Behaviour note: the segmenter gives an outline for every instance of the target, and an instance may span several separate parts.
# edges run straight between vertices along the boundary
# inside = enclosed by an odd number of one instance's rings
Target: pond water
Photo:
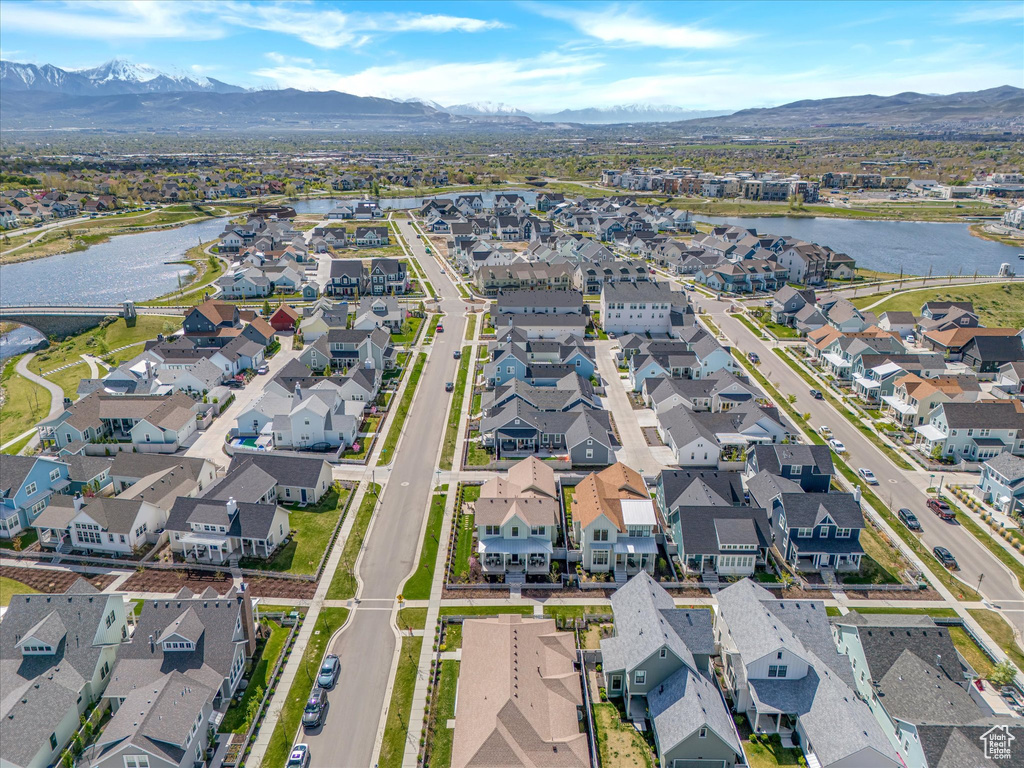
[[[0,335],[0,360],[2,360],[31,351],[42,344],[45,340],[42,334],[32,328],[21,326],[17,326],[8,333]]]
[[[734,225],[773,235],[787,235],[826,246],[855,258],[858,267],[881,271],[921,275],[972,274],[996,275],[1002,263],[1010,263],[1015,270],[1020,263],[1017,257],[1021,249],[973,236],[965,223],[902,222],[800,217],[720,217],[696,215],[695,220],[718,225]]]

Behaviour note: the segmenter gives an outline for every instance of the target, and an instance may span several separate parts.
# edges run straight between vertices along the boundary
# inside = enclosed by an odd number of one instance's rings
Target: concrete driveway
[[[616,458],[646,476],[655,475],[663,468],[662,463],[654,456],[643,434],[640,423],[627,395],[628,381],[621,378],[614,359],[616,342],[611,340],[595,342],[595,353],[597,357],[597,367],[606,390],[605,407],[612,412],[622,446],[616,453]]]

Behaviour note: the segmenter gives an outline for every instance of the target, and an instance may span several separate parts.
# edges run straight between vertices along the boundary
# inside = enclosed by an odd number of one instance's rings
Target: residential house
[[[780,324],[793,326],[796,314],[807,306],[814,306],[816,302],[814,289],[800,289],[787,285],[779,289],[774,295],[771,310],[772,321]]]
[[[56,497],[32,524],[39,531],[41,544],[64,553],[71,549],[116,556],[130,555],[157,541],[158,531],[163,530],[167,517],[167,511],[142,499],[95,496],[87,498],[78,495]]]
[[[0,538],[11,539],[30,527],[51,501],[53,495],[62,493],[70,489],[69,465],[56,459],[42,456],[13,456],[5,456],[0,463]]]
[[[375,295],[397,295],[406,293],[409,288],[409,282],[406,264],[399,259],[387,258],[377,258],[372,261],[369,271],[370,291]]]
[[[1004,513],[1019,519],[1024,515],[1024,458],[1003,452],[987,460],[982,464],[980,480],[974,491],[981,499]]]
[[[587,408],[563,412],[540,411],[517,399],[481,418],[480,430],[483,447],[493,449],[495,460],[523,458],[530,455],[541,454],[568,459],[574,466],[597,466],[609,464],[614,458],[608,411]]]
[[[61,755],[81,726],[80,717],[100,699],[108,685],[119,647],[128,637],[124,596],[116,593],[102,594],[80,578],[63,594],[13,594],[0,625],[0,725],[0,763],[11,768],[44,768],[59,764]]]
[[[400,333],[406,317],[406,310],[401,307],[396,299],[390,296],[374,296],[361,299],[356,310],[355,319],[352,327],[356,330],[371,330],[378,327],[383,327],[393,333]]]
[[[589,475],[576,486],[571,505],[574,541],[581,551],[583,567],[592,572],[613,572],[616,582],[622,583],[631,575],[643,570],[653,574],[658,554],[656,536],[660,528],[653,502],[641,475],[618,461],[604,470]]]
[[[345,400],[336,386],[329,383],[324,387],[314,387],[305,391],[300,385],[296,387],[287,410],[274,415],[270,428],[275,447],[280,449],[334,451],[354,444],[365,403]]]
[[[241,336],[246,339],[253,341],[259,344],[263,347],[267,347],[275,341],[276,332],[272,325],[260,317],[253,317],[244,327]]]
[[[182,323],[185,338],[189,339],[197,346],[223,346],[241,333],[242,326],[238,307],[233,304],[210,299],[191,309],[185,316]]]
[[[579,725],[585,713],[579,675],[575,665],[577,655],[573,633],[556,631],[555,620],[504,614],[494,618],[468,619],[463,624],[459,693],[456,706],[451,761],[452,768],[467,768],[508,764],[513,761],[526,765],[550,764],[553,757],[561,768],[591,768],[587,736]]]
[[[365,291],[368,283],[368,275],[365,265],[359,260],[337,259],[331,261],[329,278],[324,288],[324,293],[329,296],[356,296]]]
[[[715,652],[711,610],[676,608],[672,597],[643,570],[611,596],[614,618],[614,636],[601,639],[601,657],[608,698],[623,700],[626,718],[636,721],[646,717],[650,720],[660,766],[711,765],[727,768],[746,762],[736,729],[724,698],[716,682],[710,658]]]
[[[972,368],[980,378],[994,378],[1004,365],[1015,363],[1024,362],[1024,341],[1019,335],[999,336],[984,336],[976,335],[961,348],[961,359],[964,364]]]
[[[307,344],[315,341],[330,329],[344,329],[348,326],[349,306],[345,301],[336,303],[326,299],[321,299],[312,307],[303,308],[303,317],[300,323],[300,331],[304,340]]]
[[[284,543],[290,531],[288,512],[275,503],[240,503],[233,499],[221,500],[181,497],[174,502],[166,524],[171,550],[192,561],[220,564],[239,556],[266,559]]]
[[[514,289],[500,292],[492,306],[492,315],[509,314],[522,314],[579,315],[584,314],[583,295],[577,291],[563,289],[559,290]]]
[[[912,312],[902,311],[885,311],[879,316],[877,325],[881,329],[885,331],[898,334],[901,337],[906,337],[913,332],[917,324],[917,319]]]
[[[537,458],[531,456],[513,465],[507,473],[507,479],[498,477],[489,479],[481,488],[478,500],[472,504],[473,523],[476,528],[477,552],[484,574],[504,574],[507,582],[524,582],[526,574],[549,574],[553,547],[559,541],[561,508],[553,469]]]
[[[480,410],[485,414],[496,412],[511,402],[520,401],[538,411],[571,411],[583,408],[597,408],[599,404],[590,381],[574,373],[559,379],[551,386],[538,387],[519,379],[512,379],[507,384],[484,390],[481,394]]]
[[[762,471],[766,471],[772,475],[785,478],[798,484],[805,493],[825,493],[829,491],[835,471],[830,448],[824,445],[775,444],[773,445],[755,445],[748,453],[743,477],[750,478]]]
[[[858,498],[849,493],[803,492],[796,487],[797,481],[782,477],[777,478],[764,470],[748,480],[747,485],[753,499],[767,510],[775,546],[793,568],[803,571],[818,571],[828,569],[843,571],[857,571],[864,551],[860,541],[860,533],[864,526],[864,519]],[[781,493],[763,488],[781,487]]]
[[[725,411],[716,412],[694,412],[684,405],[677,405],[657,414],[657,430],[663,442],[672,449],[677,464],[682,467],[706,467],[722,469],[741,469],[749,446],[761,443],[781,443],[789,438],[793,431],[782,419],[775,407],[761,406],[752,402],[743,402]]]
[[[897,768],[901,762],[866,703],[859,698],[848,659],[836,650],[824,605],[821,601],[781,600],[746,578],[719,591],[714,643],[723,661],[723,684],[736,712],[746,715],[754,732],[793,732],[808,763],[826,768],[869,765],[873,768]]]
[[[358,246],[363,247],[382,247],[389,244],[389,232],[387,226],[361,226],[356,228],[353,239],[354,243]]]
[[[892,395],[882,395],[881,400],[887,407],[887,414],[896,422],[905,428],[924,424],[935,407],[942,403],[976,397],[981,393],[977,378],[965,376],[947,376],[927,378],[911,373],[895,378]]]
[[[346,370],[354,365],[360,364],[365,365],[367,360],[371,361],[373,366],[381,370],[386,370],[394,366],[396,354],[391,338],[390,332],[382,328],[375,328],[371,330],[349,330],[332,328],[316,340],[313,344],[306,346],[299,356],[299,360],[308,368],[315,371],[322,371],[329,365],[333,371]]]
[[[669,283],[643,282],[617,282],[603,285],[601,294],[600,309],[601,324],[608,334],[636,333],[669,334],[671,330],[671,318],[674,302],[678,301],[685,306],[685,299],[682,295],[674,296]]]
[[[301,313],[293,307],[282,302],[274,311],[270,317],[269,323],[274,330],[279,332],[284,331],[291,331],[295,329],[300,320]]]
[[[953,462],[983,462],[1005,451],[1019,456],[1024,454],[1024,402],[1017,400],[1001,401],[951,402],[940,403],[929,414],[927,423],[916,427],[915,447],[929,455],[938,455]]]

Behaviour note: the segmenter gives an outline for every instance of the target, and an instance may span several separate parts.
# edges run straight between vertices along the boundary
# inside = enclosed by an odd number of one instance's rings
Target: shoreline
[[[1014,238],[1007,236],[985,231],[983,222],[977,222],[968,226],[969,234],[977,238],[999,243],[1007,246],[1021,248],[1024,252],[1024,232],[1022,232],[1022,236],[1018,238]]]

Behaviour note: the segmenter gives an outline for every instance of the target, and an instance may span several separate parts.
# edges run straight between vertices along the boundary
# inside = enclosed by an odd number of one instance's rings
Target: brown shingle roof
[[[941,346],[949,348],[958,348],[963,346],[976,336],[1014,336],[1020,331],[1012,328],[997,328],[969,327],[951,329],[946,331],[928,332],[924,336]]]
[[[235,308],[232,304],[211,299],[195,307],[197,310],[213,323],[218,324],[233,321]]]
[[[619,462],[618,462],[597,473],[592,473],[576,486],[572,504],[572,512],[574,525],[578,521],[581,528],[585,528],[602,514],[622,532],[626,530],[619,501],[623,499],[651,499],[641,474]]]

